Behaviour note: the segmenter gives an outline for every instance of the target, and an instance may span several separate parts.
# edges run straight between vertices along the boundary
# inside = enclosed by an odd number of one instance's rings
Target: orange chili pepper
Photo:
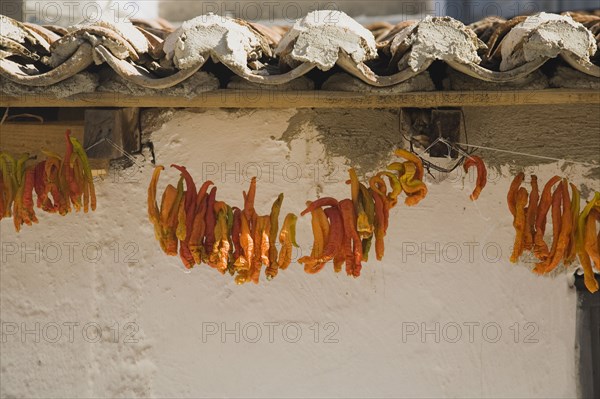
[[[207,192],[209,187],[214,184],[212,181],[206,181],[198,191],[196,198],[196,205],[195,203],[196,211],[193,221],[189,241],[189,248],[196,264],[200,265],[207,256],[204,246],[204,240],[206,229],[206,225],[205,221],[208,202]]]
[[[308,209],[311,209],[311,224],[313,235],[313,245],[310,257],[301,257],[298,261],[298,263],[304,264],[304,271],[311,274],[314,274],[321,270],[325,266],[325,262],[317,263],[310,261],[316,259],[320,259],[323,255],[324,250],[329,240],[330,227],[325,213],[321,207],[314,207],[314,203],[321,200],[319,200],[312,202],[307,202]],[[321,201],[324,204],[331,201]]]
[[[507,202],[508,206],[513,218],[516,216],[516,205],[517,193],[526,175],[522,172],[516,175],[511,184],[507,196]]]
[[[584,248],[587,253],[593,261],[597,270],[600,270],[600,245],[598,241],[596,230],[596,222],[600,220],[600,211],[595,208],[593,208],[590,212],[587,218],[585,235],[584,240]]]
[[[386,234],[389,223],[389,211],[391,207],[391,203],[387,200],[387,188],[382,178],[378,176],[373,176],[369,182],[370,187],[373,197],[378,196],[383,206],[382,205],[383,216],[379,219],[383,224],[379,226],[383,229],[383,235]],[[377,202],[375,202],[375,209],[377,213]],[[375,227],[377,228],[377,224]]]
[[[532,250],[534,246],[535,225],[538,207],[539,199],[539,191],[537,177],[538,176],[532,175],[531,180],[531,191],[529,199],[529,205],[527,209],[527,214],[526,218],[527,222],[527,227],[525,231],[524,242],[525,240],[524,247],[527,250]]]
[[[285,270],[290,265],[292,258],[292,245],[298,248],[298,244],[296,243],[295,234],[297,217],[294,213],[289,213],[284,220],[284,222],[279,237],[279,241],[281,246],[277,262],[278,264],[278,269]]]
[[[565,254],[564,264],[568,266],[572,264],[576,257],[576,237],[578,225],[578,219],[580,211],[580,192],[574,184],[570,183],[570,186],[573,193],[571,203],[571,211],[572,215],[573,227],[571,231],[571,235],[569,240],[569,244],[567,250]]]
[[[244,253],[234,262],[234,267],[237,274],[235,280],[236,284],[243,284],[249,281],[251,264],[254,258],[254,242],[248,221],[243,211],[240,215],[241,224],[240,243]]]
[[[592,293],[598,292],[599,284],[595,277],[591,262],[590,257],[585,247],[587,224],[587,220],[592,209],[600,203],[600,193],[596,192],[593,199],[589,202],[578,217],[576,240],[576,248],[578,257],[580,260],[584,273],[584,283],[587,289]]]
[[[270,221],[270,215],[258,216],[255,227],[254,242],[258,249],[254,255],[254,262],[251,264],[250,275],[251,281],[258,285],[261,268],[263,265],[269,268],[269,249],[270,245],[269,241]]]
[[[303,257],[298,261],[305,264],[304,271],[310,274],[315,274],[322,270],[326,263],[333,259],[340,250],[343,244],[344,232],[344,226],[340,210],[336,207],[328,207],[324,212],[329,220],[330,226],[330,231],[327,242],[320,256]]]
[[[234,265],[236,260],[242,255],[242,249],[240,240],[241,230],[241,209],[234,207],[233,210],[233,217],[232,232],[231,237],[234,249],[233,255]],[[234,270],[235,273],[235,266]]]
[[[361,263],[362,259],[362,244],[356,228],[356,216],[354,212],[354,208],[351,200],[346,199],[339,202],[339,206],[340,212],[341,212],[344,226],[344,240],[343,245],[345,254],[346,266],[346,270],[347,274],[359,278],[362,267]]]
[[[215,241],[212,252],[210,256],[209,264],[217,269],[221,274],[225,274],[228,268],[228,260],[230,245],[229,246],[227,220],[228,208],[225,202],[219,201],[214,203],[214,211],[217,215],[215,229],[214,228]]]
[[[477,156],[473,155],[467,158],[463,165],[465,172],[468,172],[469,168],[475,166],[477,170],[477,181],[476,186],[473,192],[470,197],[471,200],[474,201],[478,199],[480,194],[487,183],[487,172],[485,164],[481,158]]]
[[[534,270],[534,272],[541,273],[548,273],[554,270],[558,265],[565,255],[569,242],[571,236],[571,232],[573,228],[573,224],[571,208],[571,200],[569,194],[569,186],[568,182],[565,178],[560,184],[559,189],[561,190],[562,204],[562,214],[560,220],[560,232],[555,237],[552,247],[551,257],[545,262],[540,263]]]
[[[184,199],[180,206],[182,210],[180,213],[183,218],[179,225],[183,225],[185,228],[185,234],[180,233],[180,257],[186,268],[191,269],[196,262],[190,247],[190,243],[196,212],[196,205],[197,199],[196,186],[194,180],[185,167],[173,164],[171,166],[181,172],[181,176],[185,179],[186,189]],[[183,231],[182,227],[179,232]]]
[[[256,212],[254,207],[256,191],[256,177],[252,177],[248,193],[243,192],[244,204],[243,212],[251,228],[253,228],[252,223],[256,217]]]
[[[34,223],[39,223],[33,208],[33,199],[32,195],[34,187],[35,173],[35,166],[30,166],[23,172],[19,179],[19,186],[15,198],[13,209],[13,215],[16,231],[19,232],[22,225],[25,224],[30,226]]]
[[[524,188],[520,188],[518,192],[517,192],[515,208],[515,216],[513,224],[516,232],[515,240],[512,254],[510,260],[512,263],[516,263],[523,252],[524,248],[524,242],[523,238],[526,225],[525,207],[528,199],[528,191]]]
[[[555,176],[548,181],[543,190],[541,195],[536,218],[534,241],[534,254],[539,260],[544,261],[549,257],[549,250],[547,245],[544,240],[547,214],[552,204],[552,187],[562,179],[557,176]]]

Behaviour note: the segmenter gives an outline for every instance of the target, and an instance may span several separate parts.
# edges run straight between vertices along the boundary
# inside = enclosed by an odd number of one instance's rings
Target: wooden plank
[[[46,159],[42,150],[48,150],[63,156],[65,149],[65,130],[70,128],[72,136],[76,138],[82,143],[84,142],[84,121],[80,120],[78,121],[69,121],[47,122],[42,123],[36,122],[6,122],[0,126],[0,150],[5,151],[16,156],[24,153],[28,153],[32,156],[37,156],[38,159]],[[95,176],[103,176],[108,174],[110,160],[106,159],[90,159],[90,165]]]
[[[59,99],[40,96],[0,97],[0,107],[11,107],[195,107],[218,108],[400,108],[405,107],[428,108],[451,106],[456,107],[523,105],[582,104],[600,104],[600,91],[592,90],[553,89],[524,91],[465,91],[419,92],[394,94],[352,93],[348,92],[314,91],[229,90],[224,89],[205,93],[194,98],[172,97],[158,95],[137,97],[116,93],[101,93],[81,94],[69,98]]]

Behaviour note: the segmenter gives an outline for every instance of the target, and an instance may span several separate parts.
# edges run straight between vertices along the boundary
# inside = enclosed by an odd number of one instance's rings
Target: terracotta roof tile
[[[600,15],[574,12],[561,15],[544,13],[505,20],[498,17],[490,17],[467,26],[449,17],[427,17],[419,21],[405,21],[395,25],[383,22],[362,26],[341,11],[315,11],[290,26],[269,26],[213,15],[199,16],[175,28],[164,20],[135,19],[131,21],[83,23],[66,28],[22,23],[0,15],[0,74],[4,82],[2,90],[6,95],[19,94],[19,88],[30,90],[60,84],[72,84],[74,75],[93,76],[97,85],[117,88],[129,85],[132,90],[161,90],[180,85],[194,88],[192,95],[226,86],[231,82],[231,87],[278,86],[282,88],[319,87],[342,90],[346,79],[348,90],[366,90],[369,86],[409,91],[411,79],[426,72],[434,62],[443,62],[449,67],[442,79],[456,79],[455,84],[444,84],[445,88],[485,86],[485,82],[492,82],[489,88],[504,84],[512,88],[530,83],[567,82],[572,78],[557,79],[544,76],[540,68],[550,60],[558,59],[554,72],[572,69],[564,76],[577,76],[579,86],[586,78],[594,88],[600,77]],[[427,73],[417,86],[423,90],[435,90]],[[307,82],[289,84],[298,78]],[[357,85],[350,76],[363,82]],[[182,91],[170,90],[176,96]],[[324,84],[328,77],[335,80]]]

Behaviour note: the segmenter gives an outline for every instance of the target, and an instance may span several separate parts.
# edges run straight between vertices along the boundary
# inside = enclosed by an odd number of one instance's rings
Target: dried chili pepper
[[[279,224],[278,222],[280,211],[284,197],[283,193],[281,193],[274,202],[271,209],[270,218],[270,222],[269,239],[270,245],[268,259],[269,257],[269,265],[265,272],[267,279],[270,280],[276,276],[278,272],[278,265],[277,258],[278,254],[277,249],[275,244],[277,237],[279,229]]]
[[[584,283],[587,289],[592,293],[598,292],[599,286],[598,281],[596,280],[589,255],[585,248],[587,219],[593,207],[600,203],[600,193],[596,192],[592,200],[588,203],[579,216],[577,224],[576,247],[577,254],[584,271]]]
[[[395,155],[405,159],[416,166],[416,172],[414,176],[416,180],[422,181],[424,174],[424,170],[423,163],[420,157],[408,151],[401,149],[395,150]]]
[[[487,170],[485,164],[481,158],[475,155],[470,155],[466,160],[463,166],[465,172],[468,172],[469,168],[475,166],[477,170],[477,179],[476,186],[470,198],[473,201],[477,200],[483,189],[487,183]]]
[[[2,175],[4,189],[3,190],[3,217],[8,217],[12,216],[12,210],[15,194],[17,189],[16,176],[15,177],[16,164],[14,158],[8,154],[0,152],[0,171]]]
[[[228,210],[228,205],[221,201],[217,201],[214,206],[214,211],[217,215],[214,233],[215,237],[215,241],[212,252],[210,256],[209,265],[214,266],[222,275],[228,270],[228,259],[230,246],[228,238],[228,232],[229,232],[227,220]]]
[[[179,206],[183,193],[183,179],[179,179],[178,188],[176,188],[170,184],[166,188],[161,199],[160,214],[160,240],[161,247],[166,254],[172,256],[177,256],[178,242],[176,235],[176,231],[179,208]],[[181,192],[179,189],[181,186]]]
[[[85,200],[86,191],[88,193],[90,201],[89,206],[93,212],[96,208],[96,199],[95,190],[92,173],[86,153],[82,146],[75,137],[70,137],[70,142],[72,143],[74,152],[80,159],[82,163],[85,179],[86,179],[87,189],[84,193],[84,212],[87,212],[88,208],[88,204]]]
[[[596,222],[600,220],[600,211],[595,208],[592,208],[587,218],[586,224],[586,228],[584,236],[584,248],[587,253],[593,262],[597,270],[600,270],[600,246],[598,243],[596,229]]]
[[[576,238],[578,223],[578,219],[580,211],[580,202],[581,200],[580,193],[576,186],[571,182],[570,185],[572,192],[571,208],[570,208],[572,216],[573,226],[569,240],[569,244],[565,254],[564,264],[568,266],[572,264],[576,257]]]
[[[390,209],[396,206],[398,200],[398,196],[402,193],[403,189],[399,179],[395,174],[386,171],[382,171],[377,174],[378,177],[385,176],[387,177],[390,184],[391,191],[386,196],[387,200]]]
[[[326,263],[334,259],[342,247],[344,236],[344,226],[340,210],[336,207],[329,207],[323,211],[329,220],[330,230],[328,240],[320,256],[316,257],[311,256],[302,258],[298,261],[305,264],[304,271],[310,274],[315,274],[322,270]]]
[[[191,237],[193,229],[196,212],[197,199],[196,186],[194,180],[185,167],[173,164],[170,166],[181,172],[181,177],[183,177],[185,182],[186,188],[184,200],[180,205],[181,210],[179,214],[180,218],[178,226],[184,226],[179,228],[180,249],[179,251],[181,260],[186,268],[191,269],[196,262],[195,258],[191,250],[190,245]],[[185,227],[185,235],[183,231]]]
[[[240,240],[241,230],[241,214],[242,212],[240,208],[234,207],[233,210],[233,218],[231,238],[233,243],[234,251],[232,255],[233,259],[233,270],[235,273],[235,262],[242,254],[242,249]]]
[[[383,223],[383,226],[379,225],[383,230],[385,236],[389,223],[389,212],[392,204],[388,201],[387,194],[387,187],[385,183],[381,177],[377,176],[373,176],[369,181],[370,189],[372,193],[373,197],[378,196],[381,201],[382,205],[383,217],[379,221]],[[377,212],[377,204],[375,201],[376,210]],[[376,228],[378,226],[376,223]]]
[[[252,222],[256,216],[256,212],[254,206],[256,191],[256,177],[252,177],[248,193],[244,192],[243,191],[244,205],[243,211],[245,215],[247,220],[250,224],[250,227],[253,227]]]
[[[421,180],[417,178],[418,172],[418,166],[411,162],[405,162],[404,165],[405,170],[403,175],[400,178],[400,182],[404,191],[408,195],[404,202],[408,206],[413,206],[417,204],[426,197],[428,191],[426,185]]]
[[[216,200],[217,187],[215,185],[211,190],[208,197],[206,210],[205,217],[205,232],[204,249],[206,254],[212,253],[214,242],[215,244],[215,236],[214,231],[216,224],[216,216],[214,212],[214,207]]]
[[[338,202],[336,199],[329,197],[325,197],[318,199],[308,204],[306,209],[301,212],[301,216],[303,216],[310,212],[314,211],[315,209],[320,208],[324,206],[338,206]]]
[[[524,247],[527,250],[532,250],[534,246],[535,225],[538,207],[539,199],[539,191],[537,177],[538,176],[532,175],[531,180],[531,190],[529,200],[529,204],[526,210],[526,215],[527,227],[525,231],[524,242],[525,240]]]
[[[14,174],[16,178],[17,189],[14,198],[12,214],[15,228],[18,233],[20,228],[23,224],[32,225],[31,215],[24,209],[24,198],[28,190],[33,191],[34,179],[34,170],[24,167],[29,158],[29,154],[23,154],[16,163],[16,168]],[[30,175],[30,177],[26,185],[26,175]],[[35,219],[35,214],[33,216]]]
[[[253,261],[250,267],[250,278],[253,283],[258,284],[261,270],[263,265],[269,268],[269,250],[270,244],[269,240],[270,222],[270,216],[257,216],[254,235],[255,252]]]
[[[569,186],[568,182],[565,178],[561,183],[559,187],[561,191],[562,203],[562,214],[560,220],[560,232],[555,237],[555,242],[553,242],[551,255],[547,261],[539,264],[539,267],[534,268],[534,272],[543,273],[549,273],[555,269],[564,257],[567,250],[573,227],[573,224],[571,208],[571,200],[569,194]]]
[[[547,214],[552,204],[552,187],[562,179],[558,176],[555,176],[548,181],[543,190],[541,195],[536,218],[534,241],[534,253],[538,260],[545,261],[549,255],[549,250],[547,245],[544,240],[544,237],[546,225]]]
[[[368,255],[370,251],[374,230],[375,232],[375,203],[373,197],[367,187],[361,183],[359,186],[360,192],[360,199],[361,207],[363,208],[367,218],[368,227],[364,225],[364,222],[359,219],[357,221],[358,233],[362,240],[363,260],[368,262]]]
[[[325,213],[321,207],[315,207],[314,203],[321,200],[318,200],[311,203],[307,203],[308,209],[311,209],[311,223],[313,235],[313,245],[310,257],[303,257],[298,260],[299,263],[305,264],[304,268],[305,272],[314,274],[325,266],[325,261],[318,264],[311,264],[307,263],[312,259],[320,259],[323,255],[324,250],[329,240],[330,229],[329,222]],[[321,201],[321,206],[325,206],[333,201]]]
[[[385,249],[384,244],[384,238],[386,234],[385,229],[386,224],[385,219],[384,201],[379,193],[375,192],[371,190],[370,193],[374,200],[375,210],[375,229],[374,233],[375,239],[375,247],[376,257],[380,262],[383,258]]]
[[[516,197],[515,212],[515,216],[513,224],[516,232],[515,240],[512,254],[510,260],[512,263],[516,263],[523,252],[524,248],[524,242],[523,238],[526,227],[526,221],[525,208],[528,198],[528,193],[526,189],[521,187],[517,193]]]
[[[359,278],[362,267],[362,244],[359,236],[356,230],[356,216],[354,212],[354,208],[351,200],[346,199],[339,202],[339,208],[342,215],[344,230],[344,240],[343,244],[346,262],[346,270],[347,274]]]
[[[277,262],[278,264],[278,269],[285,270],[290,265],[292,258],[292,246],[299,248],[298,244],[296,243],[295,234],[297,217],[294,213],[289,213],[284,220],[281,231],[279,235],[279,241],[281,246]]]
[[[62,172],[66,184],[65,184],[69,198],[76,211],[80,210],[82,206],[81,198],[82,194],[87,195],[87,191],[84,190],[84,186],[82,181],[75,178],[76,169],[80,176],[83,174],[81,169],[82,165],[80,163],[75,169],[72,165],[78,158],[77,156],[73,156],[73,152],[74,148],[70,138],[71,130],[66,130],[65,134],[66,148],[65,155],[62,164]]]
[[[243,212],[240,214],[241,224],[240,243],[244,253],[235,261],[234,266],[237,274],[235,280],[236,284],[243,284],[249,281],[250,277],[250,271],[251,263],[254,258],[254,242],[247,218]]]
[[[30,166],[25,169],[21,176],[18,176],[19,180],[19,186],[15,198],[13,209],[13,215],[16,231],[19,232],[22,225],[25,224],[30,226],[34,223],[39,223],[33,208],[33,199],[32,194],[34,189],[35,173],[35,166]]]
[[[525,177],[525,173],[521,172],[516,176],[511,183],[507,196],[507,202],[508,206],[513,218],[516,216],[516,205],[517,193]]]
[[[206,181],[198,191],[196,198],[196,213],[195,213],[189,240],[189,248],[196,264],[200,265],[207,256],[204,246],[204,240],[206,229],[206,221],[205,221],[208,204],[207,192],[209,187],[214,183],[211,181]]]

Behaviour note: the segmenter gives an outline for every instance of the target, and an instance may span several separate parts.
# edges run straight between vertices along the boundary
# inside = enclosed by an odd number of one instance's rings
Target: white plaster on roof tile
[[[586,60],[597,51],[597,46],[592,33],[581,24],[574,21],[570,16],[547,13],[542,13],[529,17],[524,21],[513,28],[503,40],[501,49],[502,59],[500,70],[504,71],[513,69],[528,62],[543,58],[554,58],[564,51],[570,52],[582,59]]]
[[[485,48],[485,44],[479,40],[475,33],[460,22],[450,17],[434,17],[428,16],[421,21],[404,29],[396,35],[391,44],[392,53],[396,52],[400,46],[411,46],[408,64],[412,70],[417,71],[427,62],[431,60],[453,61],[465,64],[474,63],[478,64],[481,60],[477,52],[481,48]]]
[[[112,21],[102,19],[92,24],[113,30],[127,40],[137,52],[139,54],[147,53],[149,49],[148,41],[145,37],[129,20],[123,19]]]
[[[215,62],[219,61],[238,70],[247,70],[248,54],[260,47],[260,39],[247,27],[240,24],[233,19],[212,14],[200,16],[185,22],[174,32],[167,37],[164,42],[164,50],[168,59],[173,59],[175,65],[181,69],[185,69],[210,56]]]
[[[25,42],[25,37],[27,36],[26,31],[20,28],[15,22],[15,21],[3,15],[0,15],[0,35],[4,37],[8,38],[22,44]]]
[[[297,21],[292,28],[282,39],[275,50],[276,54],[281,54],[293,45],[293,49],[289,55],[293,60],[300,62],[310,62],[316,64],[318,68],[325,71],[330,69],[337,63],[339,51],[342,50],[349,54],[357,64],[377,57],[376,43],[373,34],[353,19],[341,11],[321,10],[311,12],[305,17]]]

